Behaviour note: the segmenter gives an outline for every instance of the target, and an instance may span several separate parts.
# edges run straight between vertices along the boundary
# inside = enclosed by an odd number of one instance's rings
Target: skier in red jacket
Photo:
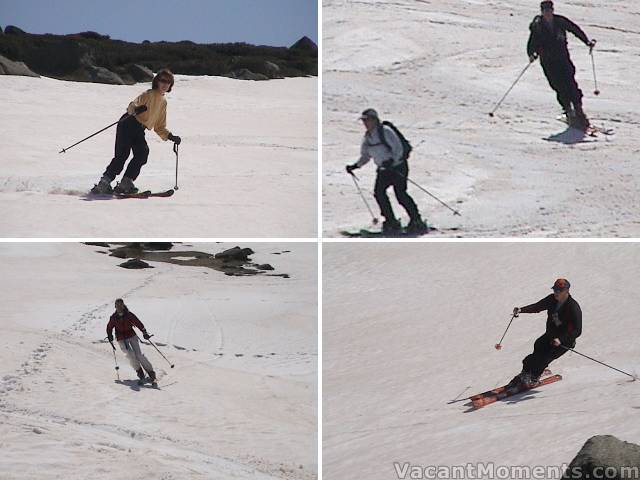
[[[115,351],[112,329],[115,329],[116,338],[122,351],[125,355],[136,372],[139,379],[138,385],[144,384],[145,375],[143,369],[147,372],[152,383],[156,382],[156,374],[150,362],[141,351],[138,339],[133,327],[137,327],[143,334],[144,339],[148,340],[150,337],[141,321],[131,312],[130,312],[122,299],[115,300],[115,311],[111,316],[106,329],[108,339]]]

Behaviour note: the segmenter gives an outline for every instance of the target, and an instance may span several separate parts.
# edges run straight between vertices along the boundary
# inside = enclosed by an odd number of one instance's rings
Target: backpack
[[[391,148],[384,135],[383,131],[383,127],[387,126],[393,130],[400,140],[403,150],[401,160],[406,162],[413,148],[409,142],[404,136],[397,128],[397,127],[390,122],[385,120],[381,124],[378,128],[378,133],[381,141],[385,146],[385,147],[391,151]]]

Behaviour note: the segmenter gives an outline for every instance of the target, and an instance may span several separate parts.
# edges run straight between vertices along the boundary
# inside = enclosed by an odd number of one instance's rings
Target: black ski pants
[[[566,112],[573,103],[574,108],[581,107],[583,94],[578,85],[575,79],[575,66],[569,58],[541,62],[544,73],[551,87],[556,93],[557,100]]]
[[[127,113],[121,117],[120,121],[117,125],[115,147],[115,155],[103,174],[112,180],[121,173],[130,154],[133,150],[133,157],[128,165],[124,175],[134,180],[138,177],[142,166],[147,163],[149,153],[149,149],[145,139],[145,127],[132,116],[127,118]]]
[[[388,196],[386,190],[392,185],[397,199],[412,220],[419,218],[419,212],[416,204],[412,198],[407,192],[408,164],[404,161],[400,166],[382,169],[378,167],[374,190],[374,196],[380,208],[382,216],[389,220],[394,220],[395,216]]]
[[[560,346],[556,347],[551,344],[552,338],[545,333],[534,342],[534,352],[523,359],[523,371],[530,373],[532,376],[539,377],[553,360],[556,360],[568,351]]]

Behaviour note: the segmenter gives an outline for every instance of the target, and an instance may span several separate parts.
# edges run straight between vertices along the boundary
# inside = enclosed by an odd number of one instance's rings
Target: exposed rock
[[[86,66],[86,71],[88,72],[92,82],[108,84],[124,85],[125,83],[120,76],[114,73],[103,67],[97,67],[92,65]]]
[[[266,61],[264,62],[265,68],[265,70],[272,78],[277,76],[280,74],[281,70],[279,66],[272,62]]]
[[[1,55],[0,56],[0,74],[7,75],[13,75],[35,77],[41,77],[29,69],[25,63],[21,62],[16,62],[12,61]]]
[[[232,72],[231,75],[232,78],[243,80],[255,80],[253,81],[262,80],[268,80],[269,78],[265,75],[257,73],[254,73],[249,70],[245,68],[243,68]]]
[[[109,248],[110,246],[110,244],[105,242],[84,242],[85,245],[89,245],[92,246]]]
[[[17,27],[12,25],[9,25],[5,28],[4,33],[6,34],[23,35],[27,33],[21,29]]]
[[[316,43],[306,36],[304,36],[290,47],[290,49],[295,50],[299,50],[311,52],[318,52],[318,47]]]
[[[147,250],[152,250],[159,251],[157,250],[166,251],[171,250],[173,247],[173,243],[169,242],[147,242],[149,243],[144,243],[142,247]]]
[[[257,267],[256,268],[260,270],[274,270],[274,266],[273,268],[270,264],[260,264],[262,265],[257,265]]]
[[[602,435],[592,437],[587,441],[568,467],[563,478],[567,479],[582,480],[597,478],[606,478],[612,480],[621,480],[625,478],[640,478],[640,446],[635,444],[622,441],[611,435]]]
[[[229,260],[240,260],[242,261],[247,260],[248,256],[254,254],[255,252],[249,248],[241,248],[237,246],[219,253],[215,254],[214,258],[218,259]]]
[[[136,64],[132,64],[126,69],[131,76],[136,82],[149,82],[153,80],[154,75],[152,71],[148,68],[142,65]]]
[[[147,263],[139,259],[131,259],[119,265],[120,267],[128,269],[137,269],[154,268]]]

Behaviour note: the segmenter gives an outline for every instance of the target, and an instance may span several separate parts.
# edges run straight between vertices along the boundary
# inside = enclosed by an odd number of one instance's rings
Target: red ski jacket
[[[142,323],[133,313],[126,309],[123,315],[120,317],[116,311],[111,316],[106,329],[108,338],[112,338],[112,331],[115,327],[116,340],[119,341],[132,337],[136,335],[133,329],[134,325],[144,333],[147,331]]]

